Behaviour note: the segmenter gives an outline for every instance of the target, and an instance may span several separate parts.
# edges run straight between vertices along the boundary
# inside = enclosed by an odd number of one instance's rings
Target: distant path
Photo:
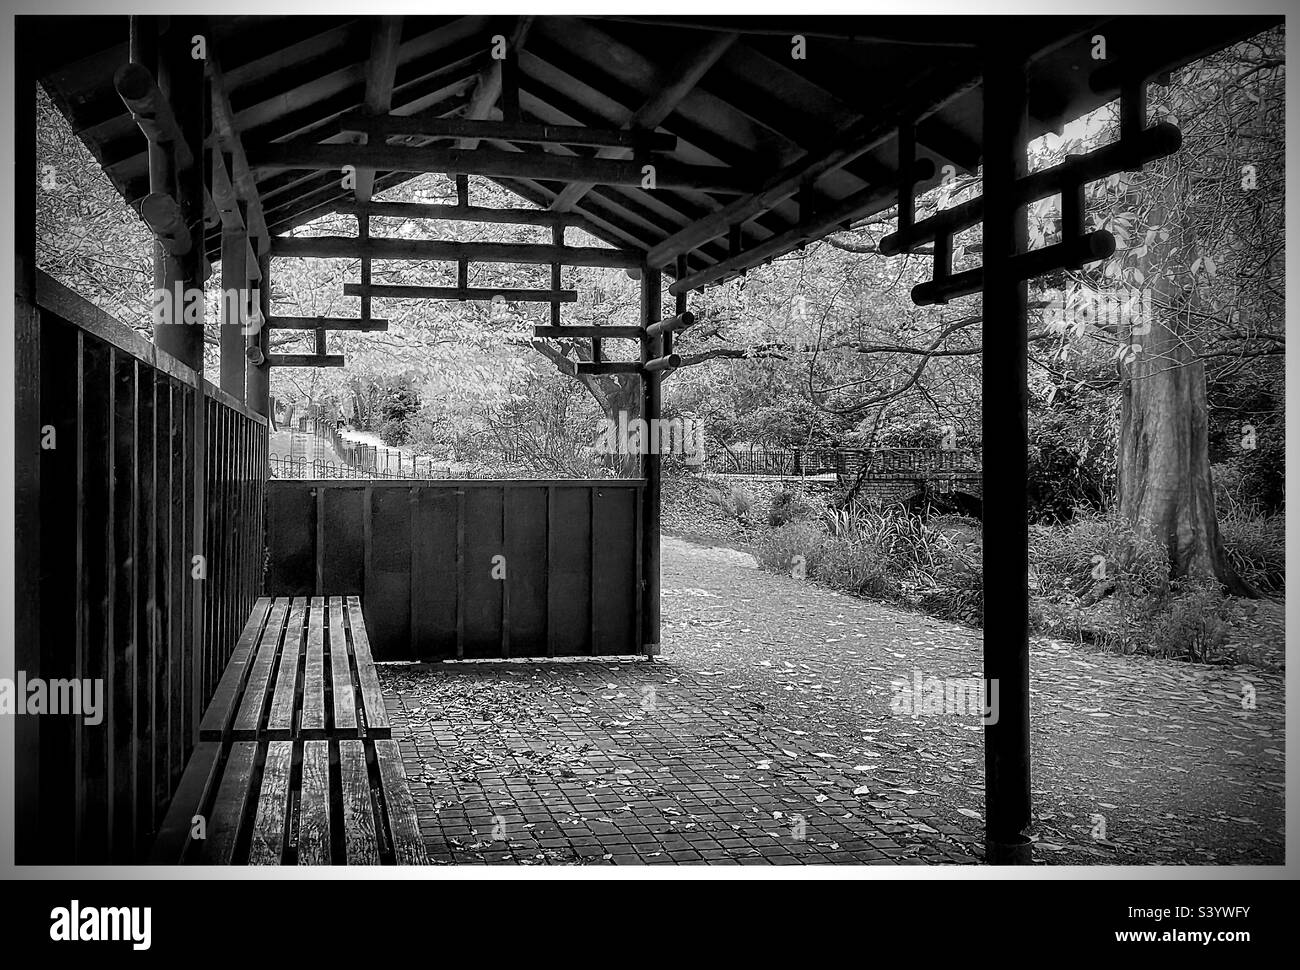
[[[1032,783],[1040,859],[1062,862],[1282,863],[1284,839],[1284,676],[1250,667],[1218,668],[1142,657],[1092,653],[1038,637],[1031,652]],[[751,555],[669,538],[663,539],[664,660],[691,671],[718,670],[741,697],[760,701],[773,725],[818,732],[824,749],[860,762],[862,749],[878,752],[881,769],[873,776],[916,791],[915,801],[945,808],[953,821],[978,832],[980,823],[957,813],[959,807],[983,812],[983,751],[979,726],[951,716],[891,717],[891,679],[911,676],[970,677],[981,672],[980,632],[898,610],[758,569]],[[1242,710],[1243,682],[1254,688],[1255,710]],[[1094,840],[1095,815],[1104,816],[1106,841]]]
[[[386,702],[413,791],[421,830],[434,863],[783,865],[975,863],[983,854],[983,729],[978,715],[891,713],[892,681],[914,677],[971,678],[981,673],[979,632],[761,571],[747,553],[663,539],[663,654],[653,662],[614,659],[424,665],[380,664]],[[1059,643],[1036,639],[1032,651],[1033,829],[1037,864],[1280,864],[1283,860],[1283,686],[1280,674],[1086,653]],[[1256,709],[1242,710],[1242,681],[1255,690]]]

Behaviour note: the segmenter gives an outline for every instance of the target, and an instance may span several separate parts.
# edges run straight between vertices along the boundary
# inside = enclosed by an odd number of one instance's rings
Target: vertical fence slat
[[[80,331],[41,313],[41,343],[40,420],[42,427],[40,513],[41,534],[38,584],[41,639],[39,673],[45,679],[66,679],[78,676],[79,650],[85,618],[84,603],[80,595],[82,518],[80,489],[81,473],[82,356]],[[75,862],[75,844],[70,834],[76,830],[78,802],[76,725],[73,717],[42,717],[39,741],[39,846],[16,845],[16,851],[40,852],[38,861],[63,864]],[[71,394],[66,374],[72,371]]]
[[[114,573],[110,484],[113,477],[113,349],[97,341],[83,342],[83,404],[81,441],[83,460],[80,495],[82,499],[82,592],[86,622],[81,633],[79,679],[107,681],[106,645],[114,639],[109,611]],[[107,727],[86,725],[84,716],[76,716],[78,730],[79,828],[77,848],[78,861],[103,862],[107,845],[106,820],[108,816],[107,779],[108,758]],[[110,692],[106,683],[105,700]]]
[[[111,473],[107,483],[112,530],[110,557],[111,616],[105,700],[107,707],[103,728],[107,736],[107,772],[109,780],[109,830],[114,862],[131,862],[139,811],[147,804],[148,782],[140,780],[139,737],[147,737],[147,725],[139,721],[138,674],[142,644],[139,637],[137,606],[137,580],[143,581],[139,558],[141,538],[136,516],[139,484],[142,415],[140,406],[137,363],[133,357],[115,353],[112,358]]]

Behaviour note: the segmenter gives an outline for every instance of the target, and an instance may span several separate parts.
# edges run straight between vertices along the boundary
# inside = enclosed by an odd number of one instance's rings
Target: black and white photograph
[[[667,866],[673,879],[882,875],[867,866],[1081,878],[1123,871],[1286,873],[1286,15],[1253,10],[1089,12],[972,5],[939,14],[875,7],[696,9],[613,3],[593,12],[194,3],[144,11],[38,8],[10,14],[12,301],[12,528],[0,698],[9,878],[106,873],[176,879],[223,871],[263,879],[314,866],[332,881],[363,874],[437,880],[478,872],[608,879]],[[73,900],[40,933],[80,941],[99,917]]]

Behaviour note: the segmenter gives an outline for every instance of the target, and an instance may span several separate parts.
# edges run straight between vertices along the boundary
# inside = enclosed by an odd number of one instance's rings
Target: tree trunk
[[[1185,308],[1189,297],[1162,274],[1152,279],[1155,308],[1147,321],[1151,331],[1130,335],[1130,326],[1121,324],[1118,336],[1142,347],[1129,364],[1122,363],[1122,408],[1117,461],[1119,508],[1139,533],[1167,546],[1172,577],[1214,576],[1235,595],[1257,596],[1228,563],[1218,529],[1209,459],[1205,371]],[[1162,311],[1161,304],[1179,309]]]

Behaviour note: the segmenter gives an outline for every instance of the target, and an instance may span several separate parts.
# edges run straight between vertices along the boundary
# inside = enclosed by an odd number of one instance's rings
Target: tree
[[[1282,264],[1282,68],[1280,32],[1272,32],[1188,68],[1165,93],[1161,108],[1178,119],[1187,133],[1183,150],[1132,179],[1123,196],[1132,208],[1126,249],[1114,262],[1117,277],[1150,290],[1150,317],[1129,322],[1121,334],[1122,405],[1117,464],[1119,507],[1138,533],[1166,544],[1173,576],[1213,576],[1236,595],[1256,595],[1228,563],[1218,528],[1210,466],[1210,434],[1207,401],[1207,361],[1241,361],[1281,354],[1284,345],[1281,321]]]

